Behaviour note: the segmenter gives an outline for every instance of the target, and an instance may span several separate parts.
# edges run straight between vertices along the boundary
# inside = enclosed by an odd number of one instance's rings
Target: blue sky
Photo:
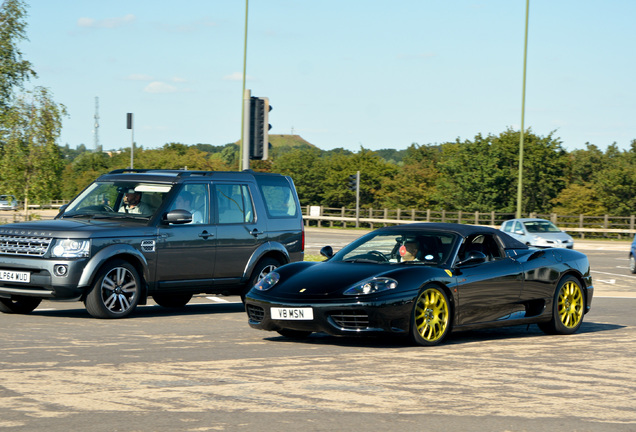
[[[522,85],[525,0],[321,0],[250,0],[246,84],[252,95],[270,98],[272,134],[296,134],[323,149],[346,148],[355,151],[361,149],[406,148],[412,143],[429,144],[468,139],[520,127]],[[20,45],[25,58],[32,62],[40,77],[30,83],[49,87],[56,101],[65,105],[71,117],[65,119],[60,144],[94,146],[95,97],[99,97],[99,141],[105,150],[130,146],[131,134],[126,128],[126,112],[135,113],[134,139],[143,148],[158,148],[169,142],[222,145],[240,139],[245,0],[185,0],[178,2],[155,0],[28,0],[28,41]],[[633,28],[636,0],[530,0],[525,126],[543,137],[553,131],[569,151],[591,142],[603,149],[613,142],[625,150],[636,137],[636,32]]]

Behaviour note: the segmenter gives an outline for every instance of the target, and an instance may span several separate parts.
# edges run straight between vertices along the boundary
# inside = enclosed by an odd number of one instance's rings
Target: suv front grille
[[[0,254],[22,255],[29,256],[43,256],[47,251],[49,246],[53,239],[49,237],[41,237],[25,236],[4,234],[0,234]]]
[[[344,329],[351,330],[361,330],[369,328],[369,319],[368,314],[363,311],[343,311],[341,312],[336,312],[331,314],[331,317],[337,325]]]
[[[248,304],[246,308],[247,309],[247,313],[250,320],[258,323],[262,322],[264,317],[264,309],[258,306]]]

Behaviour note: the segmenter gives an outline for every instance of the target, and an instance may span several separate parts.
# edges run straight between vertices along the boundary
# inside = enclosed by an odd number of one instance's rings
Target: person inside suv
[[[129,189],[127,193],[125,194],[122,202],[122,206],[119,208],[119,212],[134,214],[152,214],[153,210],[145,203],[140,200],[142,196],[141,192],[137,192],[133,189]]]
[[[193,196],[191,192],[184,190],[182,190],[177,197],[175,202],[174,209],[181,209],[189,211],[192,215],[192,224],[199,224],[203,223],[203,216],[201,212],[193,208]]]

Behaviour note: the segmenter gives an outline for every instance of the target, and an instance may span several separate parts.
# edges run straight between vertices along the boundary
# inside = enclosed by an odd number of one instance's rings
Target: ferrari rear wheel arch
[[[431,283],[421,288],[414,302],[411,314],[410,331],[411,338],[416,344],[426,346],[432,346],[441,343],[451,331],[453,321],[454,311],[450,295],[446,287]]]
[[[541,330],[548,334],[558,334],[563,335],[575,333],[580,328],[585,314],[586,296],[584,285],[580,279],[573,275],[565,275],[559,282],[555,291],[552,306],[552,316],[550,321],[544,322],[538,324]]]

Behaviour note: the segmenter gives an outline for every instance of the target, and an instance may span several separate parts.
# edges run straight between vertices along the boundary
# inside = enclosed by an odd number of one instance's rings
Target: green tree
[[[605,168],[595,172],[594,177],[594,184],[593,188],[603,206],[608,209],[612,215],[621,216],[628,216],[636,212],[636,140],[632,140],[630,151],[620,151],[615,144],[610,145],[605,153],[607,159]]]
[[[509,129],[497,136],[491,135],[484,137],[478,134],[473,141],[446,143],[441,146],[440,162],[437,166],[440,173],[437,182],[436,199],[441,207],[449,210],[515,212],[516,206],[519,150],[519,132]],[[523,212],[545,212],[550,210],[553,200],[565,186],[566,153],[561,147],[561,143],[550,134],[546,137],[540,137],[527,130],[524,142],[523,189]]]
[[[325,176],[323,184],[323,199],[321,204],[328,207],[355,207],[356,201],[356,192],[349,189],[348,184],[349,176],[360,170],[360,207],[368,207],[378,206],[377,198],[381,195],[382,186],[390,178],[394,177],[398,170],[395,165],[388,163],[374,152],[362,147],[358,153],[344,152],[332,152],[323,160]]]
[[[572,183],[561,191],[559,195],[553,200],[554,207],[552,208],[552,212],[562,215],[578,215],[583,214],[596,216],[606,214],[607,210],[602,204],[596,192],[590,184],[582,185],[576,183]]]
[[[377,200],[380,207],[388,208],[425,209],[435,205],[435,184],[439,174],[436,167],[439,157],[439,146],[419,146],[413,143],[405,152],[402,164],[398,169],[394,177],[387,178],[378,194]]]
[[[47,89],[38,86],[34,91],[18,97],[14,105],[7,110],[6,121],[8,132],[0,158],[0,167],[2,190],[12,194],[27,204],[30,200],[41,203],[60,197],[60,179],[63,166],[60,150],[56,142],[59,137],[62,125],[62,118],[66,113],[65,106],[54,103]]]
[[[22,53],[19,49],[18,46],[21,41],[27,40],[26,33],[26,6],[24,1],[20,0],[3,0],[0,9],[0,113],[6,112],[14,96],[14,90],[16,87],[21,88],[26,80],[36,76],[36,74],[30,62],[22,58]]]
[[[291,150],[282,154],[272,162],[272,171],[290,176],[294,181],[298,194],[301,205],[319,205],[323,201],[324,183],[325,178],[324,165],[320,150],[314,147],[305,147]]]

